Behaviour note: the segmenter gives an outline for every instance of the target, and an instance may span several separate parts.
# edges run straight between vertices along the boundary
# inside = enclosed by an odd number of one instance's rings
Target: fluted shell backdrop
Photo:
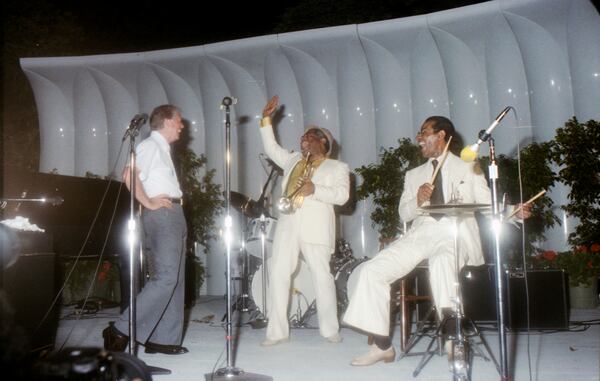
[[[449,116],[468,143],[508,105],[515,108],[493,132],[498,153],[514,154],[519,144],[552,139],[557,128],[574,115],[581,120],[600,119],[600,17],[589,0],[499,0],[422,16],[267,36],[185,48],[141,53],[59,58],[23,58],[20,63],[34,90],[40,122],[41,148],[40,171],[74,176],[119,174],[126,161],[121,141],[132,117],[139,112],[149,113],[157,105],[168,103],[178,105],[189,123],[192,150],[208,157],[208,167],[218,169],[217,182],[223,182],[225,156],[224,113],[219,107],[224,96],[233,96],[239,101],[231,108],[231,189],[257,199],[269,174],[258,156],[263,152],[257,125],[264,105],[271,96],[278,94],[285,111],[276,129],[281,146],[297,150],[304,125],[314,124],[329,128],[339,144],[338,157],[353,169],[377,161],[380,148],[395,146],[400,137],[414,138],[423,120],[430,115]],[[377,250],[377,234],[370,221],[371,202],[359,202],[354,213],[340,218],[340,236],[349,242],[356,256],[373,255]],[[222,246],[214,245],[208,260],[208,292],[216,294],[224,291]],[[558,208],[566,200],[566,190],[558,187],[552,194],[564,224],[549,238],[548,247],[563,248],[572,223]],[[280,183],[273,187],[272,200],[279,196]],[[150,134],[146,124],[140,138]]]

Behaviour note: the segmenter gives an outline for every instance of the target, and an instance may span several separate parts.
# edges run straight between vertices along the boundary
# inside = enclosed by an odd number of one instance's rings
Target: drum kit
[[[269,268],[271,261],[271,248],[277,224],[277,219],[272,217],[265,207],[264,196],[257,201],[238,192],[231,191],[231,205],[245,217],[245,221],[240,246],[239,267],[233,280],[239,281],[240,289],[237,299],[233,306],[239,312],[249,314],[247,322],[254,328],[262,328],[266,326],[268,308],[266,295],[269,291]],[[291,328],[307,328],[312,326],[310,320],[316,311],[316,296],[313,288],[311,274],[305,261],[299,260],[297,269],[292,275],[288,315]],[[350,276],[356,267],[369,258],[355,258],[349,244],[341,238],[337,243],[335,252],[331,258],[330,265],[335,282],[339,317],[344,312],[348,304],[348,291],[351,280]]]

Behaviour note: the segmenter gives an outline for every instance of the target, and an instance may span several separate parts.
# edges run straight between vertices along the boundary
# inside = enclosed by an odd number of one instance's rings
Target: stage
[[[267,375],[278,381],[315,380],[378,380],[409,380],[421,357],[407,357],[389,364],[380,363],[367,367],[355,367],[348,365],[351,359],[367,350],[366,337],[348,328],[342,328],[343,343],[337,344],[329,343],[319,335],[316,328],[292,328],[290,342],[271,347],[261,347],[260,342],[264,339],[265,329],[254,329],[247,324],[240,327],[234,327],[234,336],[237,335],[233,364],[247,372]],[[592,310],[570,310],[571,331],[545,332],[533,331],[528,335],[524,332],[509,332],[507,336],[509,365],[513,380],[529,380],[529,370],[532,375],[531,380],[548,381],[587,381],[600,380],[600,307]],[[145,354],[142,346],[138,357],[148,364],[170,369],[171,375],[152,377],[157,380],[178,381],[205,380],[204,375],[226,365],[225,334],[221,321],[226,308],[224,298],[203,296],[194,307],[186,311],[186,331],[183,344],[190,352],[183,355],[173,356],[158,354]],[[114,320],[118,313],[118,308],[100,310],[95,314],[83,314],[80,320],[73,318],[72,309],[67,308],[62,311],[56,342],[57,350],[69,336],[66,347],[102,347],[101,331],[110,320]],[[446,356],[435,355],[427,364],[415,380],[435,380],[452,379]],[[480,357],[475,357],[472,366],[472,380],[499,380],[499,375],[494,365]],[[496,359],[499,351],[498,336],[489,325],[481,324],[481,329]],[[595,325],[582,332],[581,326],[572,324],[579,321],[594,321]],[[424,349],[429,340],[424,337],[416,347],[416,351]],[[399,353],[398,329],[395,330],[394,346]],[[247,321],[247,314],[241,314],[242,322]]]

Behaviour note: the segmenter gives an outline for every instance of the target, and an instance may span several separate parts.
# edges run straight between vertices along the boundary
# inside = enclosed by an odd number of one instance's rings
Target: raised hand
[[[263,109],[262,116],[265,117],[269,117],[275,112],[279,105],[279,100],[277,95],[275,95],[269,100]]]

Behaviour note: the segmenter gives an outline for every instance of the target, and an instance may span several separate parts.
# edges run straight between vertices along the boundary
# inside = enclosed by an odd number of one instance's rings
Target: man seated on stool
[[[441,116],[433,116],[426,119],[416,137],[422,156],[428,159],[426,163],[407,172],[398,210],[402,221],[412,222],[409,231],[371,259],[358,267],[356,271],[357,282],[354,290],[350,290],[349,305],[343,318],[344,322],[372,336],[374,340],[366,354],[353,359],[351,365],[360,366],[371,365],[379,361],[390,362],[395,359],[395,351],[390,338],[390,284],[407,275],[424,259],[429,259],[430,281],[433,299],[440,318],[443,311],[452,310],[457,278],[455,264],[453,218],[442,215],[423,215],[417,209],[428,204],[443,204],[450,200],[450,195],[459,196],[461,203],[491,204],[491,194],[484,175],[477,163],[467,163],[448,151],[446,159],[442,161],[442,155],[447,142],[456,132],[451,120]],[[474,216],[468,216],[459,220],[458,231],[459,263],[461,268],[466,264],[476,266],[484,263],[478,226]],[[438,161],[442,166],[433,184],[429,183]],[[524,204],[523,212],[516,214],[520,218],[526,218],[530,208]]]

